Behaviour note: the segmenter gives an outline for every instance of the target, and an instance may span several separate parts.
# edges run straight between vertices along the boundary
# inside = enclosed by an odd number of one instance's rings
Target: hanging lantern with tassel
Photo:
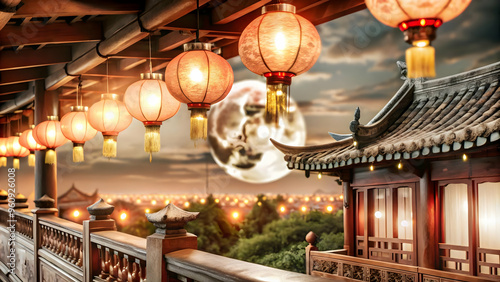
[[[7,165],[7,157],[9,156],[7,152],[7,145],[6,147],[7,138],[0,138],[0,167],[6,167]]]
[[[225,98],[230,91],[234,80],[233,72],[231,66],[225,59],[211,51],[213,46],[211,43],[203,43],[197,42],[193,43],[184,44],[184,52],[173,59],[167,66],[165,76],[169,78],[166,82],[168,89],[174,98],[183,103],[187,104],[189,110],[191,110],[191,131],[190,136],[192,140],[207,139],[207,112],[212,104],[214,104]]]
[[[262,10],[262,15],[252,21],[243,31],[240,38],[238,48],[242,62],[249,70],[259,75],[265,76],[267,80],[267,96],[265,112],[265,120],[269,123],[278,124],[280,118],[286,118],[288,111],[290,86],[293,77],[305,72],[311,68],[319,57],[321,49],[321,41],[318,32],[313,24],[301,16],[297,15],[295,6],[288,4],[281,3],[264,6]]]
[[[173,98],[169,92],[165,83],[162,79],[162,75],[155,73],[146,73],[141,75],[141,79],[128,87],[125,93],[124,102],[129,113],[135,118],[143,123],[146,129],[144,145],[145,151],[150,154],[150,162],[152,152],[158,152],[160,149],[160,127],[162,122],[174,116],[178,111],[180,107],[180,102]]]
[[[119,133],[127,128],[132,123],[132,117],[127,110],[124,103],[118,100],[118,94],[102,94],[100,101],[93,104],[90,108],[88,114],[88,121],[93,128],[102,133],[104,139],[103,148],[103,156],[110,158],[116,157],[117,151],[117,137]]]
[[[45,164],[56,164],[57,158],[56,154],[55,149],[63,144],[68,141],[62,133],[60,123],[57,116],[48,116],[46,121],[42,122],[35,126],[33,132],[33,136],[37,143],[41,145],[46,147]]]
[[[30,154],[29,150],[24,147],[20,145],[19,140],[20,139],[18,135],[16,136],[12,136],[8,137],[6,144],[7,151],[9,155],[13,157],[13,168],[16,169],[20,169],[20,162],[19,158],[28,156]]]
[[[87,112],[88,108],[83,106],[71,106],[71,112],[63,116],[61,120],[61,130],[64,136],[68,139],[73,142],[73,162],[84,162],[84,146],[85,142],[95,137],[98,131],[89,124]]]
[[[436,36],[436,30],[444,22],[451,20],[461,14],[467,7],[472,0],[444,0],[428,1],[406,0],[365,0],[366,5],[375,18],[384,24],[393,27],[398,27],[404,33],[405,41],[413,46],[406,50],[407,78],[435,77],[435,61],[434,57],[435,49],[430,45]]]
[[[34,152],[37,151],[46,149],[46,147],[41,145],[37,143],[33,136],[33,131],[34,125],[32,125],[30,129],[24,131],[21,135],[19,141],[20,145],[24,147],[30,151],[30,155],[28,157],[28,164],[31,168],[35,166],[35,156]]]

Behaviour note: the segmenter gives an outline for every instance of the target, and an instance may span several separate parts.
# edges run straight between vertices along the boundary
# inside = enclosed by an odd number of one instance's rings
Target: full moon
[[[299,146],[305,144],[306,134],[304,119],[295,102],[291,98],[288,117],[281,120],[276,128],[273,124],[267,124],[264,119],[264,114],[266,94],[266,84],[256,80],[245,80],[234,84],[231,91],[225,99],[219,103],[212,106],[209,112],[208,125],[208,137],[211,153],[216,162],[220,166],[230,175],[242,181],[253,183],[265,183],[277,180],[287,175],[290,171],[287,167],[282,154],[270,143],[270,137],[284,144]]]

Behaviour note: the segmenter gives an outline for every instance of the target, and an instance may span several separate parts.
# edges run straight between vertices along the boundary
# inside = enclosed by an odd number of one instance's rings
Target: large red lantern
[[[100,102],[97,102],[90,107],[88,114],[88,121],[92,127],[101,132],[104,138],[103,149],[103,156],[110,158],[116,157],[117,147],[116,149],[117,141],[117,137],[119,133],[127,128],[132,123],[132,117],[127,110],[124,103],[118,100],[118,94],[102,94]]]
[[[7,152],[7,145],[6,147],[7,138],[0,138],[0,167],[6,167],[7,165],[7,157],[9,156]]]
[[[430,46],[431,42],[436,36],[436,30],[442,23],[453,19],[463,12],[472,0],[428,0],[424,1],[420,0],[365,0],[367,7],[376,19],[387,25],[393,27],[399,27],[404,33],[405,41],[414,46],[406,50],[406,60],[408,71],[407,75],[409,78],[428,77],[435,77],[434,47]]]
[[[162,122],[174,116],[178,111],[180,107],[180,102],[173,98],[167,88],[167,86],[162,79],[162,74],[152,73],[141,74],[141,79],[128,87],[124,96],[124,102],[129,113],[135,118],[143,123],[146,130],[145,135],[144,148],[146,152],[150,153],[150,161],[152,152],[158,152],[161,146],[160,139],[160,127]]]
[[[33,130],[34,126],[31,127],[33,128],[24,131],[21,135],[19,141],[20,145],[24,147],[30,151],[30,155],[28,157],[28,164],[31,168],[35,166],[35,156],[34,151],[44,150],[47,148],[37,143],[33,136]]]
[[[29,150],[20,145],[19,140],[19,136],[9,136],[7,140],[6,145],[7,153],[11,156],[13,157],[13,168],[18,169],[20,168],[19,158],[28,156],[30,154]]]
[[[95,137],[98,131],[89,124],[87,112],[88,108],[83,106],[75,106],[71,108],[71,112],[63,116],[61,120],[61,130],[64,136],[68,139],[73,142],[73,162],[84,162],[84,153],[83,149],[85,142]]]
[[[46,164],[55,164],[57,160],[57,156],[55,150],[57,147],[61,146],[68,141],[62,133],[60,123],[57,116],[48,116],[46,121],[38,124],[33,131],[33,136],[37,143],[47,148],[46,152],[45,161]]]
[[[225,98],[231,89],[234,79],[233,72],[230,65],[225,59],[211,51],[213,45],[209,43],[198,43],[189,43],[184,45],[184,52],[176,57],[167,65],[165,77],[169,78],[166,81],[168,89],[174,98],[183,103],[187,104],[189,110],[191,110],[191,129],[190,136],[192,140],[203,139],[207,139],[207,112],[212,104],[214,104]]]
[[[251,71],[267,78],[267,96],[265,118],[268,123],[273,122],[277,124],[280,117],[284,117],[288,113],[289,97],[289,88],[293,77],[309,70],[314,64],[318,58],[321,50],[321,41],[315,26],[309,21],[295,13],[295,6],[281,3],[262,7],[262,15],[255,19],[245,28],[240,37],[238,49],[243,64]]]

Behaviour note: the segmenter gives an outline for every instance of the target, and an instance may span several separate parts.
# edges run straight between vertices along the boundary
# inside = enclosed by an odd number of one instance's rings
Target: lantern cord
[[[106,59],[106,79],[107,89],[106,93],[109,93],[109,59]]]
[[[151,33],[149,33],[149,63],[150,71],[151,75],[153,73],[152,66],[152,53],[151,38]]]
[[[199,4],[199,0],[197,0],[197,22],[196,37],[196,41],[194,42],[199,42],[199,37],[200,23],[200,19]]]

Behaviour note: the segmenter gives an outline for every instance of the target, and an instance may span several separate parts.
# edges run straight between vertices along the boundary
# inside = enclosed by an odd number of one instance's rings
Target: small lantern
[[[43,122],[36,125],[33,131],[33,136],[37,143],[47,148],[46,152],[45,161],[46,164],[56,164],[57,156],[55,150],[58,147],[64,144],[67,140],[63,134],[62,135],[61,126],[57,116],[48,116],[46,121]]]
[[[6,145],[7,151],[9,155],[13,157],[13,168],[15,169],[19,169],[20,167],[19,158],[28,156],[30,154],[28,149],[27,149],[20,145],[19,140],[19,136],[9,136],[7,140]]]
[[[116,157],[117,149],[116,147],[117,137],[119,133],[127,128],[132,123],[132,117],[127,110],[124,103],[118,100],[118,94],[108,94],[101,94],[101,100],[93,104],[90,108],[88,114],[88,121],[92,127],[101,132],[104,138],[103,149],[103,156],[110,158]]]
[[[430,45],[436,36],[436,30],[444,22],[451,20],[461,14],[467,7],[472,0],[437,0],[433,1],[399,0],[365,0],[366,5],[374,17],[386,25],[393,27],[399,27],[404,34],[407,43],[414,45],[406,51],[406,62],[408,70],[408,78],[431,77],[435,77],[434,57],[435,49]]]
[[[83,149],[85,142],[95,137],[97,131],[88,123],[88,119],[87,112],[88,108],[83,106],[71,106],[71,112],[63,116],[61,120],[61,130],[64,136],[68,139],[73,142],[73,162],[84,162],[84,153]]]
[[[141,79],[128,87],[125,93],[124,102],[129,113],[135,118],[143,123],[146,129],[144,145],[144,150],[150,154],[150,161],[152,152],[158,152],[161,146],[160,139],[160,127],[162,122],[174,116],[178,111],[180,107],[180,102],[173,98],[167,88],[166,84],[162,79],[162,75],[154,73],[141,74]]]
[[[278,124],[279,117],[284,117],[288,113],[289,99],[289,88],[293,77],[309,70],[319,57],[321,49],[321,41],[318,33],[313,24],[304,18],[295,14],[296,9],[294,5],[280,3],[264,6],[262,10],[262,15],[252,21],[241,34],[238,47],[242,62],[251,72],[267,77],[267,96],[265,116],[266,122]]]
[[[21,135],[19,141],[20,145],[24,147],[30,151],[30,155],[28,157],[28,164],[31,168],[35,166],[35,156],[34,151],[44,150],[47,148],[37,143],[33,136],[33,131],[34,125],[32,125],[30,129],[24,131]]]
[[[231,89],[234,79],[232,68],[228,62],[220,56],[210,51],[213,45],[209,43],[192,43],[184,44],[184,52],[173,59],[167,66],[165,76],[169,78],[166,82],[168,89],[174,98],[183,103],[187,104],[189,110],[191,110],[191,129],[190,136],[192,140],[207,139],[207,112],[210,108],[211,104],[215,104],[225,98]]]
[[[7,165],[7,157],[9,156],[7,152],[7,145],[6,147],[7,138],[0,138],[0,167],[6,167]]]

